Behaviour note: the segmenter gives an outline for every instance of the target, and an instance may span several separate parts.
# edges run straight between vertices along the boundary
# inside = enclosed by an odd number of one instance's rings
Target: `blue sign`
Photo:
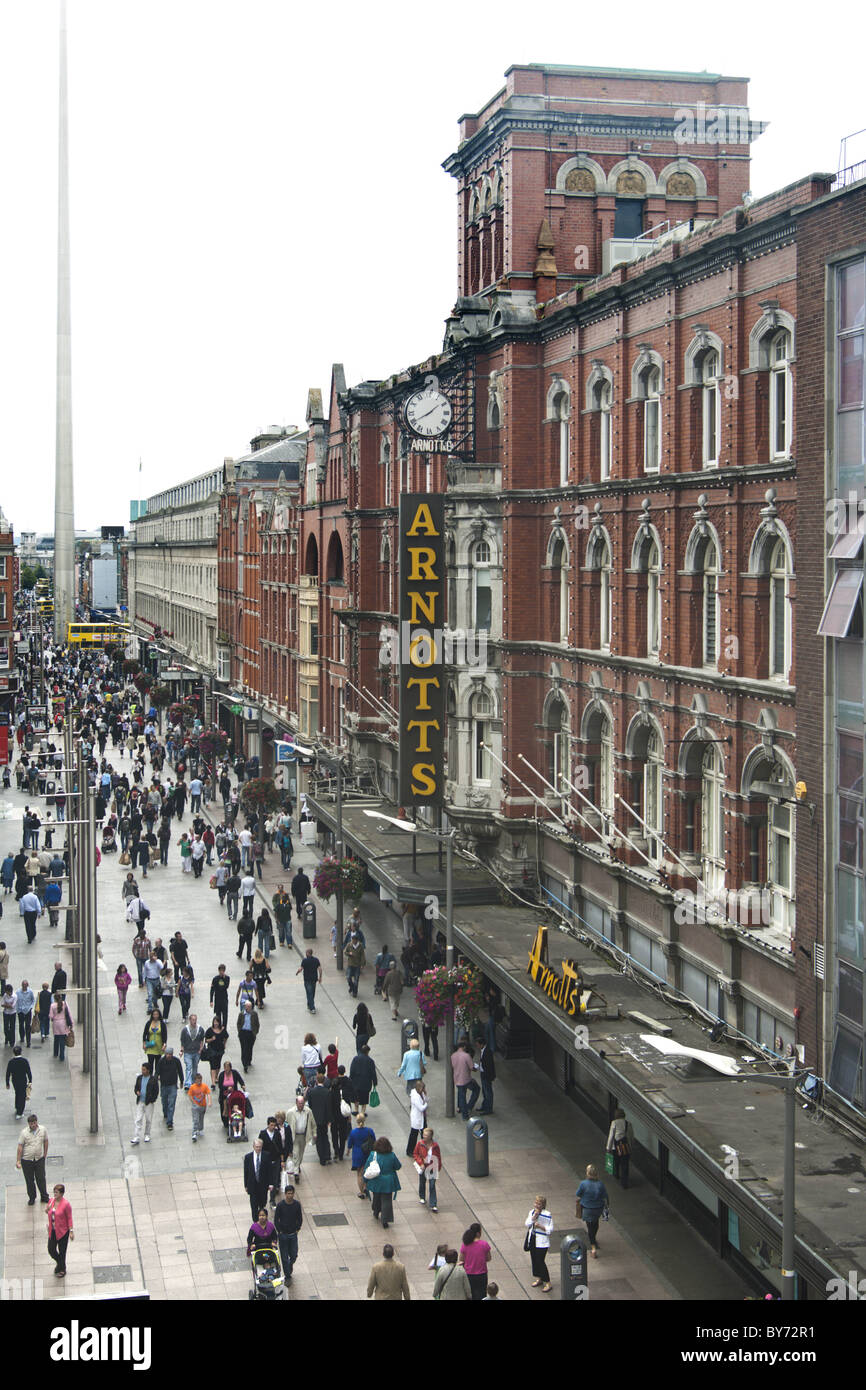
[[[294,744],[286,741],[275,741],[274,745],[275,751],[275,760],[277,764],[285,764],[294,762],[296,758],[296,752]]]

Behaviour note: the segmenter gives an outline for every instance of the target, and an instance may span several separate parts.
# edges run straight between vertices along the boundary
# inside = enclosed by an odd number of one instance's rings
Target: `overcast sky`
[[[751,115],[771,124],[754,147],[752,190],[757,197],[817,169],[837,168],[840,138],[866,124],[862,70],[862,9],[836,5],[820,26],[799,10],[739,3],[656,8],[631,0],[594,11],[558,0],[539,6],[492,0],[441,0],[437,5],[248,0],[68,0],[71,173],[73,412],[77,527],[127,523],[130,503],[245,452],[252,435],[271,423],[303,425],[309,387],[329,388],[331,362],[343,362],[348,383],[387,375],[437,352],[456,292],[456,185],[440,164],[456,147],[458,117],[476,110],[499,89],[509,64],[531,62],[711,71],[750,77]],[[57,0],[0,0],[0,505],[17,530],[53,531],[57,62]],[[848,163],[866,156],[863,139],[850,147]]]

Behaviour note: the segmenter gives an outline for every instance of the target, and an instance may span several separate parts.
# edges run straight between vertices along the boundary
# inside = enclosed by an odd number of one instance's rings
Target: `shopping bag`
[[[378,1093],[375,1087],[370,1091],[369,1104],[369,1108],[375,1108],[379,1106],[380,1100]]]
[[[605,1163],[604,1161],[605,1173],[608,1175],[614,1175],[615,1171],[614,1153],[608,1150],[605,1154]]]

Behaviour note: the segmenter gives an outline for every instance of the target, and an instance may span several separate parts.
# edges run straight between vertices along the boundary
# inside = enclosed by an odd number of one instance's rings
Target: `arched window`
[[[393,605],[393,581],[391,561],[391,550],[389,538],[385,534],[382,541],[380,553],[380,588],[379,599],[380,611],[391,613]]]
[[[751,800],[749,823],[751,841],[749,874],[750,882],[767,885],[771,894],[769,923],[762,914],[761,923],[789,933],[793,932],[795,921],[794,892],[794,844],[792,810],[789,799],[793,795],[794,773],[773,751],[760,748],[749,755],[743,777],[744,795]],[[854,833],[846,841],[853,848],[856,840],[862,843],[862,810],[858,809],[859,825],[852,820],[848,823]],[[767,794],[771,784],[778,787],[777,795]],[[856,798],[858,807],[862,808],[862,799]]]
[[[640,391],[644,402],[643,411],[643,437],[644,471],[648,473],[656,473],[660,471],[661,451],[661,374],[657,366],[650,364],[640,374]]]
[[[490,631],[492,614],[492,597],[490,575],[490,547],[487,541],[479,540],[475,545],[473,551],[473,624],[476,631]]]
[[[769,677],[787,681],[791,665],[791,623],[788,554],[786,544],[780,539],[773,548],[770,559],[770,594]]]
[[[318,551],[318,546],[315,535],[311,533],[308,538],[305,555],[305,574],[309,576],[314,576],[318,579],[319,566]]]
[[[554,635],[552,640],[566,643],[569,639],[569,609],[568,562],[566,546],[562,539],[557,539],[554,544],[551,556],[552,631]]]
[[[555,395],[552,402],[554,419],[558,422],[558,454],[559,482],[561,486],[567,486],[569,473],[570,433],[569,419],[570,413],[570,399],[567,390],[560,390]]]
[[[327,580],[337,583],[342,583],[344,579],[344,566],[342,542],[338,533],[334,531],[328,544],[327,565]]]
[[[707,897],[715,898],[724,891],[725,880],[724,851],[723,799],[725,784],[721,756],[714,743],[707,743],[703,755],[701,781],[701,814],[703,881]]]
[[[599,455],[600,477],[603,482],[610,477],[612,444],[611,435],[611,420],[612,390],[610,382],[605,378],[599,378],[593,389],[593,408],[599,412]]]
[[[715,666],[718,660],[719,616],[719,596],[718,591],[719,569],[718,552],[714,538],[708,535],[702,538],[695,549],[694,562],[695,571],[703,575],[702,590],[702,664],[706,666]]]
[[[545,723],[547,731],[547,780],[564,798],[568,798],[569,790],[564,780],[569,776],[569,730],[568,710],[563,697],[557,693],[550,701],[546,712]]]
[[[590,546],[588,560],[589,568],[600,572],[598,625],[599,637],[599,649],[609,650],[611,643],[612,598],[611,593],[611,558],[610,547],[606,536],[600,531]]]
[[[381,462],[383,470],[383,486],[384,505],[387,507],[392,505],[391,447],[390,441],[383,435],[381,446]]]
[[[770,451],[772,458],[786,458],[790,455],[791,439],[791,408],[792,380],[790,367],[791,337],[787,330],[781,330],[772,337],[769,350],[770,368],[770,395],[769,399]]]
[[[655,863],[661,862],[663,848],[662,842],[663,824],[663,781],[664,755],[661,737],[653,724],[643,723],[636,730],[633,741],[633,755],[638,765],[632,776],[633,791],[632,804],[643,822],[642,832],[645,840],[647,856]]]
[[[660,649],[661,612],[660,589],[660,577],[661,567],[659,546],[653,534],[646,534],[642,540],[638,554],[636,568],[647,575],[646,604],[646,655],[651,656],[658,656]]]
[[[596,707],[586,721],[584,742],[591,780],[588,794],[602,819],[599,827],[605,835],[609,835],[613,817],[614,803],[613,737],[612,723],[605,710]]]
[[[718,467],[719,459],[720,408],[719,385],[720,361],[718,353],[713,349],[707,349],[701,358],[699,368],[701,386],[702,424],[702,463],[705,468]]]
[[[490,740],[491,722],[494,711],[492,697],[486,689],[480,689],[472,696],[471,707],[473,762],[473,780],[474,784],[490,785],[491,777],[491,760],[487,749]]]

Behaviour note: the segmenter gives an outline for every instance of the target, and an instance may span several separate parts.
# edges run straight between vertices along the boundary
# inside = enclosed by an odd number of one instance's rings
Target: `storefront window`
[[[729,1208],[727,1236],[729,1245],[769,1284],[781,1291],[781,1258],[780,1251],[772,1245],[743,1217]]]

